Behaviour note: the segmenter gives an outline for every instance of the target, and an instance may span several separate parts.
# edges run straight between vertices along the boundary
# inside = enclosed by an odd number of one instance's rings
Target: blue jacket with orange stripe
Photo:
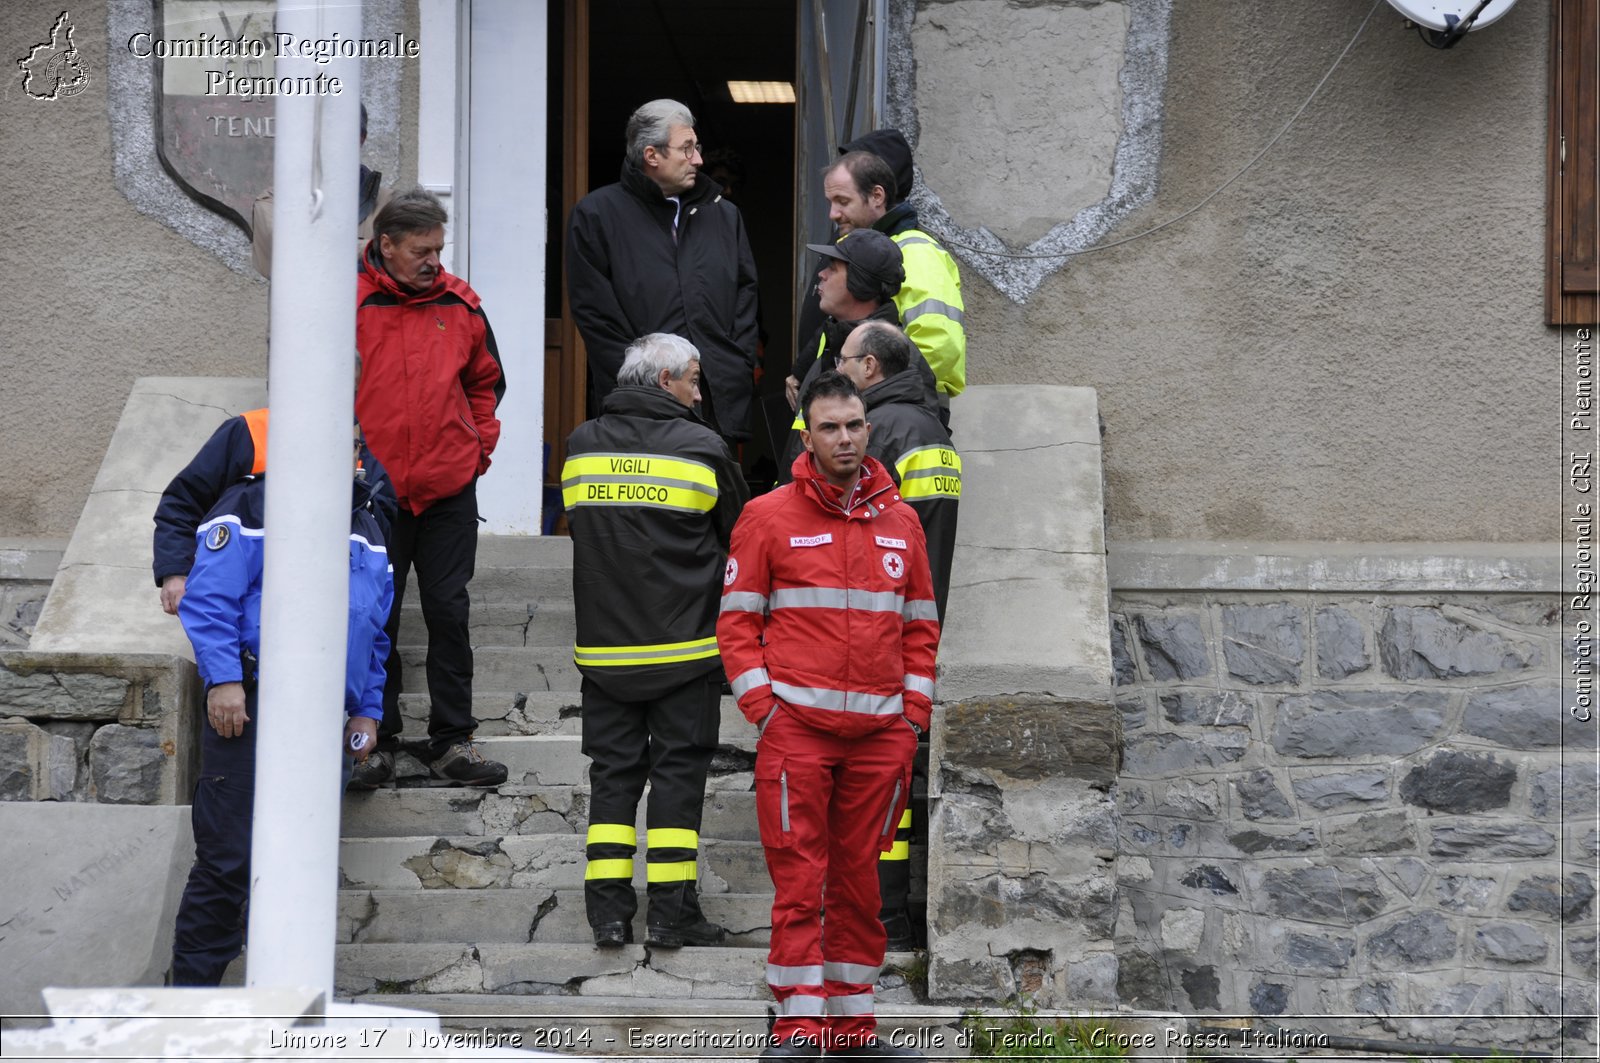
[[[248,476],[265,472],[268,408],[249,411],[224,421],[164,491],[154,515],[153,568],[157,587],[170,575],[188,575],[195,558],[195,530],[227,488]],[[371,494],[380,531],[386,541],[396,510],[394,491],[383,467],[363,444],[361,464]]]
[[[197,667],[208,688],[220,683],[246,681],[243,651],[260,658],[260,616],[264,558],[264,477],[250,477],[225,490],[195,532],[196,556],[178,612],[194,650]],[[377,519],[372,512],[370,486],[357,481],[353,488],[349,544],[350,566],[347,653],[344,701],[345,714],[381,720],[389,641],[384,629],[393,600],[392,569]]]

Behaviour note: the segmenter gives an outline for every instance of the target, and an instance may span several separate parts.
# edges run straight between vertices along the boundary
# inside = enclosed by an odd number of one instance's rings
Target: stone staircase
[[[729,697],[723,699],[720,746],[707,787],[699,879],[705,913],[731,931],[725,948],[596,950],[585,918],[582,891],[588,806],[587,759],[580,751],[579,675],[572,661],[571,543],[565,538],[513,539],[481,538],[472,596],[476,665],[474,707],[482,753],[509,766],[508,783],[490,790],[430,786],[420,761],[401,755],[397,787],[346,796],[343,811],[336,992],[343,997],[439,1012],[447,1029],[521,1033],[524,1048],[599,1054],[755,1054],[770,1002],[764,979],[772,897],[757,830],[752,775],[755,733]],[[879,985],[880,1010],[913,1024],[949,1023],[951,1011],[921,1006],[923,965],[918,953],[891,954]],[[427,707],[420,611],[410,593],[401,629],[407,691],[402,700],[408,740],[425,736]],[[637,861],[641,906],[634,937],[644,940],[643,852]]]

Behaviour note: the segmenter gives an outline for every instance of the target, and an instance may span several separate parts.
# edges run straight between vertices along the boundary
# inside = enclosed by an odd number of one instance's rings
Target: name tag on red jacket
[[[790,537],[789,544],[792,548],[815,547],[830,544],[833,540],[832,533],[824,533],[813,536],[796,536]]]
[[[907,542],[903,539],[881,536],[876,536],[875,541],[876,545],[887,548],[902,549],[907,549]]]

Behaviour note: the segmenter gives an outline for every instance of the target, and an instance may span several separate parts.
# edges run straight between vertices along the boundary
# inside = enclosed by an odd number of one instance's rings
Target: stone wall
[[[1112,596],[1112,650],[1125,745],[1117,788],[1120,830],[1118,944],[1120,998],[1135,1007],[1284,1017],[1283,1023],[1380,1038],[1513,1047],[1552,1045],[1562,1035],[1593,1039],[1592,1020],[1512,1020],[1503,1016],[1592,1015],[1595,986],[1596,767],[1594,725],[1574,723],[1563,711],[1559,680],[1565,667],[1557,596],[1140,590]]]
[[[0,800],[91,802],[141,805],[186,803],[194,785],[197,756],[195,720],[203,694],[192,662],[161,655],[47,654],[0,650]]]

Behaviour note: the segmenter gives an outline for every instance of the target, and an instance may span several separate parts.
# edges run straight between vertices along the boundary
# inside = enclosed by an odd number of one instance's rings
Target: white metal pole
[[[268,439],[260,688],[247,982],[252,987],[308,987],[333,992],[338,872],[341,746],[348,600],[355,316],[355,245],[359,151],[360,60],[338,56],[320,63],[313,54],[321,42],[358,40],[363,36],[360,0],[287,0],[277,10],[277,32],[293,37],[295,56],[278,53],[273,73],[277,79],[311,79],[311,94],[279,94],[276,110],[273,275],[269,385],[271,412]]]

